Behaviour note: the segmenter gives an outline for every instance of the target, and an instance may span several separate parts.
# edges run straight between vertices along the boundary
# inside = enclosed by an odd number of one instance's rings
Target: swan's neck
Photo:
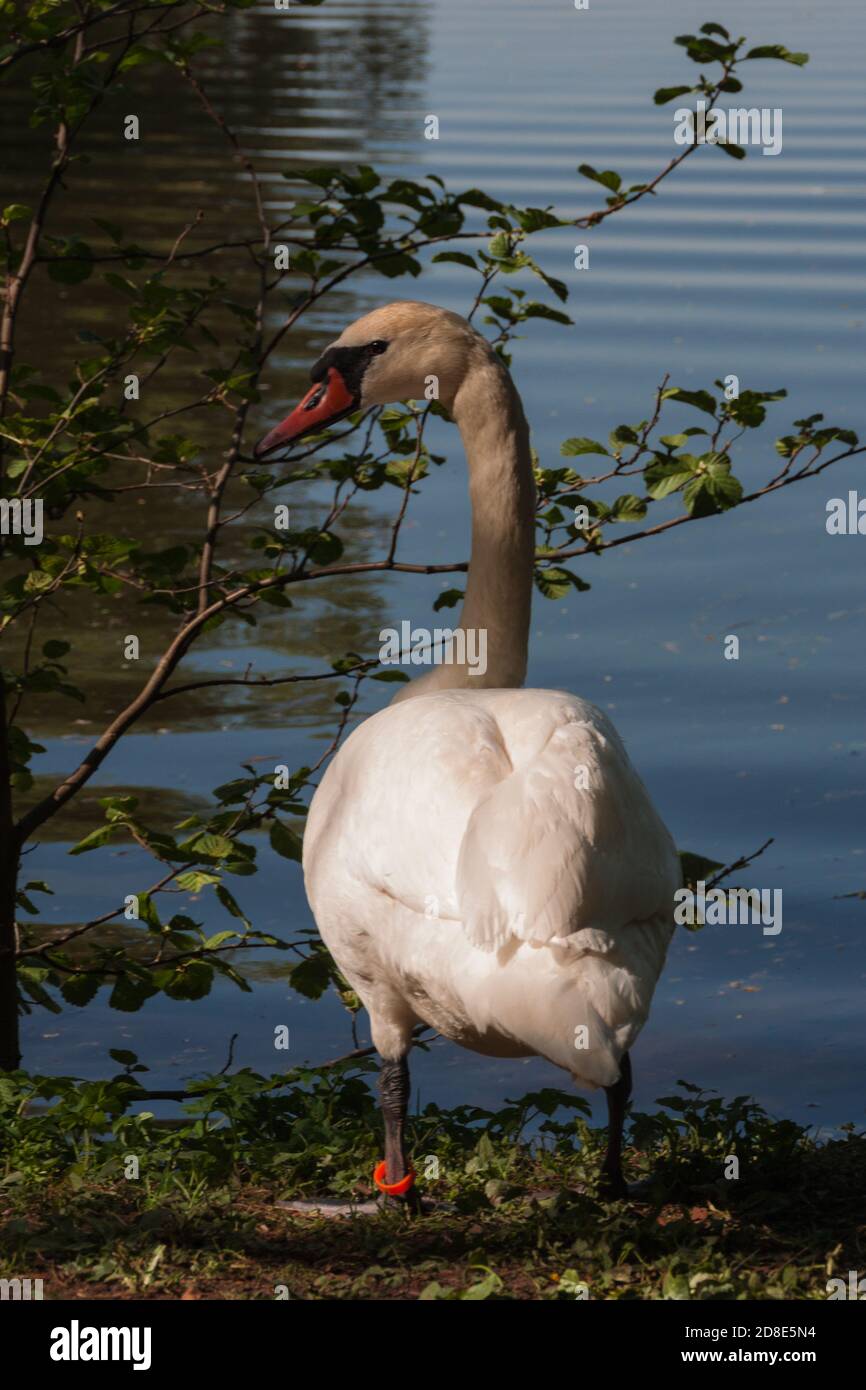
[[[450,660],[440,662],[397,694],[403,699],[441,689],[519,688],[525,679],[532,595],[535,536],[535,491],[527,426],[519,396],[506,368],[481,339],[450,408],[461,434],[467,459],[472,520],[471,554],[464,601]],[[451,627],[443,610],[439,627]]]

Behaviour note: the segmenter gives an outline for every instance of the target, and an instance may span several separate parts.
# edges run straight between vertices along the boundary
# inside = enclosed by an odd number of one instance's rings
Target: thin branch
[[[208,1095],[208,1090],[189,1091],[183,1090],[145,1090],[137,1090],[133,1099],[145,1101],[160,1100],[183,1101],[199,1100]],[[355,1048],[343,1055],[323,1063],[305,1065],[302,1070],[322,1071],[374,1055],[377,1050],[373,1045]],[[435,1040],[440,1035],[434,1032],[427,1036],[423,1036],[428,1030],[427,1025],[417,1025],[413,1032],[411,1046],[425,1045]],[[283,1084],[294,1084],[291,1073]]]
[[[365,671],[379,664],[379,658],[370,658],[342,671],[330,670],[304,675],[295,675],[279,677],[252,676],[215,678],[194,682],[164,690],[154,698],[153,704],[171,697],[207,688],[237,685],[256,688],[337,679],[354,673],[361,670]]]
[[[575,225],[582,228],[590,228],[598,225],[608,217],[624,208],[654,193],[656,187],[703,144],[695,138],[692,144],[688,145],[681,154],[671,159],[667,165],[648,183],[632,194],[624,197],[605,210],[586,215],[575,220]],[[721,76],[713,89],[702,97],[711,108],[722,92],[724,85],[731,73],[731,66],[725,63]]]
[[[764,853],[767,848],[774,842],[774,837],[771,837],[755,851],[748,855],[743,856],[718,871],[706,884],[706,889],[710,890],[730,874],[744,868]]]
[[[688,512],[664,522],[607,541],[591,542],[578,548],[565,548],[546,553],[543,557],[546,561],[558,560],[596,553],[638,540],[657,535],[688,522],[710,519],[709,517],[697,517]],[[793,483],[817,476],[828,467],[845,459],[866,453],[866,445],[852,448],[823,461],[820,465],[808,468],[787,476],[779,475],[764,487],[742,497],[735,506],[739,507],[757,500]],[[725,514],[712,513],[711,517]]]

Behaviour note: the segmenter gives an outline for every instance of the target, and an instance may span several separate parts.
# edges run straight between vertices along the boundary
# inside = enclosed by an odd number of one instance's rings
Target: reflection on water
[[[863,1117],[861,1078],[864,902],[842,896],[866,887],[863,540],[824,534],[825,500],[861,483],[859,461],[738,513],[617,550],[580,568],[593,590],[564,604],[536,602],[530,682],[573,689],[612,713],[680,846],[729,860],[776,836],[748,882],[784,890],[784,929],[777,939],[737,927],[678,934],[636,1062],[637,1104],[646,1104],[680,1076],[735,1093],[750,1091],[772,1109],[823,1125]],[[862,430],[864,113],[861,64],[866,14],[853,0],[811,5],[730,0],[721,19],[757,42],[780,41],[813,54],[806,70],[754,63],[745,96],[785,112],[783,154],[738,163],[702,150],[658,196],[589,234],[590,272],[573,272],[574,235],[549,231],[537,251],[547,271],[570,281],[574,330],[534,323],[514,363],[541,460],[556,461],[560,439],[575,433],[601,437],[619,421],[642,419],[663,372],[682,385],[703,386],[733,370],[744,384],[790,391],[737,466],[746,480],[767,476],[773,437],[806,412]],[[307,162],[368,162],[412,175],[435,171],[452,186],[477,185],[520,203],[554,203],[575,215],[596,204],[574,168],[584,160],[639,182],[671,156],[672,111],[651,104],[653,89],[693,76],[671,37],[708,19],[703,0],[620,0],[580,13],[556,0],[438,0],[435,4],[329,3],[278,17],[268,4],[233,16],[226,50],[207,55],[207,85],[263,169],[269,207],[276,213],[290,195],[281,170]],[[27,1021],[27,1064],[99,1075],[109,1046],[132,1045],[152,1065],[154,1083],[223,1065],[229,1034],[239,1032],[236,1062],[273,1069],[273,1027],[288,1022],[297,1059],[321,1060],[349,1046],[348,1026],[338,1004],[300,1001],[278,980],[260,980],[249,997],[224,986],[194,1007],[158,998],[130,1017],[97,1008]],[[250,235],[248,191],[192,103],[162,101],[158,70],[136,73],[134,97],[149,139],[117,156],[106,110],[100,130],[104,153],[74,174],[82,235],[106,209],[141,243],[167,247],[200,207],[206,216],[185,246]],[[103,786],[146,787],[165,780],[185,810],[251,757],[300,764],[329,718],[332,692],[281,688],[238,699],[219,691],[164,708],[121,744],[100,775]],[[195,669],[241,671],[249,660],[286,668],[350,649],[370,651],[380,626],[403,617],[425,623],[439,579],[330,586],[243,636],[221,628]],[[50,706],[32,733],[47,745],[42,772],[62,771],[139,680],[113,657],[132,612],[144,643],[161,639],[165,619],[122,598],[77,626],[76,658],[95,694],[78,725]],[[472,276],[457,266],[436,265],[420,283],[355,282],[290,336],[270,374],[262,418],[273,419],[301,388],[304,368],[343,323],[386,297],[416,295],[465,310]],[[402,554],[435,562],[464,557],[469,542],[465,487],[455,433],[439,423],[431,443],[451,456],[412,506]],[[72,861],[53,843],[37,850],[27,867],[55,882],[57,922],[102,910],[149,869],[134,846]],[[423,1099],[492,1101],[557,1075],[542,1062],[496,1063],[439,1044],[413,1071]],[[65,369],[82,326],[98,331],[113,301],[96,276],[88,284],[88,323],[47,283],[39,286],[45,321],[22,350]],[[260,848],[261,873],[240,887],[256,926],[286,934],[309,919],[297,869]],[[191,516],[172,504],[147,514],[154,544],[184,534]],[[357,543],[374,546],[383,522],[379,495],[357,519]],[[225,448],[221,423],[204,414],[195,425],[203,449]],[[160,389],[184,399],[200,363],[188,361]],[[38,132],[12,152],[16,175],[31,169]],[[740,662],[721,660],[721,638],[731,631],[741,636]],[[220,271],[244,284],[244,258],[227,253]],[[422,139],[426,113],[440,116],[440,141]],[[296,505],[315,516],[318,494],[310,488]],[[123,524],[136,525],[135,503],[127,503]]]

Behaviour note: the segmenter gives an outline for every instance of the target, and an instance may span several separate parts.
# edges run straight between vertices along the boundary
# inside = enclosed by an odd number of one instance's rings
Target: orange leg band
[[[384,1177],[386,1169],[386,1164],[383,1159],[374,1170],[374,1181],[379,1190],[389,1195],[404,1195],[415,1182],[415,1171],[411,1167],[404,1177],[395,1183],[389,1184],[384,1181]]]

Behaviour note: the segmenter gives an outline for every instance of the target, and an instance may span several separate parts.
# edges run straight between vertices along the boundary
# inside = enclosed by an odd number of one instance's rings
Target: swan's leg
[[[398,1183],[408,1171],[404,1143],[404,1129],[410,1090],[408,1061],[405,1056],[397,1059],[382,1061],[379,1074],[379,1093],[385,1128],[385,1160],[386,1168],[385,1179],[388,1184]]]
[[[616,1198],[628,1196],[628,1189],[622,1170],[622,1150],[624,1122],[628,1102],[632,1088],[632,1075],[630,1057],[627,1052],[622,1056],[620,1078],[613,1086],[605,1088],[608,1106],[608,1144],[601,1172],[601,1187],[605,1195]]]
[[[379,1074],[379,1094],[385,1129],[385,1180],[387,1184],[398,1184],[409,1171],[404,1141],[404,1129],[410,1094],[410,1077],[407,1057],[404,1055],[396,1059],[382,1061]],[[420,1200],[416,1189],[413,1184],[403,1196],[388,1196],[385,1201],[390,1205],[407,1207],[414,1212],[420,1210]]]

